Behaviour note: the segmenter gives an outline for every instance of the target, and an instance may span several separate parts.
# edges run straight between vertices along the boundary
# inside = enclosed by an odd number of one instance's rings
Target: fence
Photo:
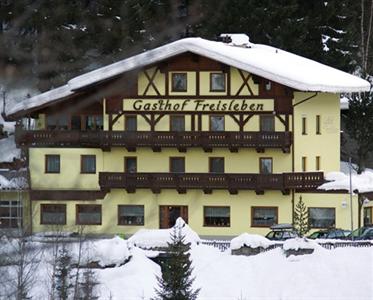
[[[326,249],[330,250],[338,248],[354,247],[361,248],[369,247],[373,247],[373,241],[336,241],[330,240],[332,241],[316,241],[319,245]],[[230,241],[224,240],[203,240],[202,239],[201,244],[215,247],[216,248],[223,252],[230,248]],[[283,244],[283,242],[279,242],[271,245],[267,248],[263,248],[260,252],[261,253],[267,252],[273,250],[277,248],[282,248]]]

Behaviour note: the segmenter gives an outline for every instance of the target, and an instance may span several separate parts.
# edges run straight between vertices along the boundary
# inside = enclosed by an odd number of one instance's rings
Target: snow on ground
[[[328,182],[318,187],[318,189],[325,190],[345,190],[350,191],[349,185],[350,187],[350,180],[349,176],[341,172],[331,172],[326,174],[325,178]],[[373,172],[369,171],[366,171],[361,174],[352,174],[352,190],[354,191],[356,190],[361,193],[368,192],[373,192]]]
[[[141,229],[130,238],[129,238],[128,242],[136,246],[143,248],[149,248],[166,247],[168,242],[171,242],[171,233],[173,232],[173,228],[168,229]],[[185,237],[185,243],[198,243],[201,241],[197,233],[190,228],[188,224],[186,224],[184,220],[179,217],[176,222],[174,227],[181,228],[181,232]]]
[[[373,300],[373,248],[338,248],[330,251],[317,246],[313,254],[301,256],[285,256],[282,249],[278,248],[253,256],[232,256],[229,251],[222,252],[212,246],[192,244],[191,249],[191,257],[194,268],[193,274],[196,278],[194,284],[194,288],[201,288],[198,300],[234,300],[238,299],[263,300]],[[154,296],[154,291],[157,286],[157,276],[161,275],[160,267],[146,256],[149,251],[144,251],[136,247],[131,248],[128,253],[127,241],[116,238],[97,240],[90,245],[94,245],[97,251],[94,257],[107,262],[119,261],[129,253],[132,258],[126,264],[112,268],[94,270],[100,283],[99,289],[100,299],[127,300],[149,299]],[[33,299],[43,300],[48,298],[48,286],[50,271],[48,263],[48,254],[44,252],[44,258],[33,273],[34,282],[32,288]],[[1,239],[0,249],[4,244]],[[41,245],[40,241],[34,243]]]
[[[309,239],[303,238],[295,238],[293,239],[289,239],[284,242],[283,247],[284,250],[290,250],[309,249],[318,249],[322,247],[319,245],[314,241]]]
[[[239,236],[235,238],[232,239],[230,245],[230,249],[233,250],[239,249],[244,246],[250,247],[253,248],[259,248],[257,247],[267,248],[274,243],[261,235],[244,233]]]

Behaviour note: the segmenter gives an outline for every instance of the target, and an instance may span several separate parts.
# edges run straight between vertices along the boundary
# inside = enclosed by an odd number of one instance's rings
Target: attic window
[[[270,91],[272,87],[271,81],[267,81],[265,84],[265,89],[266,91]]]
[[[186,92],[187,90],[187,73],[173,73],[172,76],[172,91],[175,92]]]

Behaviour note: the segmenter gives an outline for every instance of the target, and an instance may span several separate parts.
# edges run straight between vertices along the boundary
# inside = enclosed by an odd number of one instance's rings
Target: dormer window
[[[224,92],[225,90],[225,74],[223,73],[210,73],[210,91],[213,92]]]
[[[172,73],[172,91],[175,92],[186,92],[187,90],[187,73]]]

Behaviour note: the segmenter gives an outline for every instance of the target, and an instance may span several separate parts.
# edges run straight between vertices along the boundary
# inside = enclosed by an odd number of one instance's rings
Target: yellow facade
[[[265,149],[264,153],[260,153],[254,148],[241,148],[235,153],[226,148],[215,148],[209,153],[200,148],[188,148],[186,153],[181,153],[175,148],[164,148],[159,152],[155,152],[149,147],[138,147],[135,152],[129,152],[123,147],[112,147],[109,152],[101,149],[56,147],[52,148],[29,148],[29,155],[32,190],[99,190],[99,172],[124,172],[125,157],[137,157],[137,172],[170,172],[170,157],[185,157],[185,173],[209,173],[209,157],[224,157],[225,173],[256,174],[260,172],[259,159],[270,157],[273,161],[273,173],[311,171],[339,171],[340,155],[340,127],[339,94],[294,92],[293,105],[293,114],[289,116],[289,131],[294,130],[293,143],[289,153],[285,153],[280,149]],[[188,223],[201,236],[233,236],[246,232],[264,234],[268,232],[269,227],[251,227],[252,207],[278,207],[278,223],[291,223],[293,206],[301,195],[307,207],[335,208],[335,226],[341,228],[350,228],[350,210],[341,204],[348,198],[345,194],[307,193],[294,193],[284,194],[280,191],[264,191],[263,196],[252,191],[240,191],[235,196],[224,190],[215,190],[209,195],[200,190],[188,189],[185,194],[180,194],[174,189],[162,189],[158,195],[149,189],[138,189],[133,193],[129,193],[124,189],[111,189],[103,199],[91,200],[44,200],[32,201],[33,227],[34,232],[49,230],[50,225],[40,225],[40,204],[59,203],[66,204],[66,224],[63,229],[70,231],[76,231],[76,204],[102,204],[102,225],[85,225],[85,232],[100,234],[132,234],[141,228],[160,228],[159,206],[188,206]],[[155,67],[138,73],[137,91],[139,96],[165,96],[167,87],[169,96],[180,96],[180,101],[192,97],[215,96],[219,99],[224,99],[228,92],[210,92],[210,71],[200,71],[199,76],[200,83],[196,84],[197,77],[196,72],[187,71],[187,92],[172,92],[172,74],[184,71],[170,71],[168,76]],[[118,225],[118,206],[123,204],[144,205],[144,226]],[[230,227],[212,227],[204,226],[204,206],[230,206]],[[45,173],[45,155],[60,154],[60,173],[56,174]],[[81,174],[81,155],[96,155],[96,174]],[[247,72],[242,72],[245,78],[249,77],[248,82],[250,89],[245,86],[237,96],[259,97],[259,86]],[[236,95],[239,91],[243,81],[239,70],[230,67],[230,95]],[[244,131],[258,132],[260,128],[259,114],[254,114],[244,126]],[[155,126],[155,131],[170,131],[170,117],[166,114]],[[239,131],[239,125],[227,114],[224,121],[224,131]],[[150,131],[150,126],[143,117],[137,114],[137,131]],[[125,131],[126,114],[120,116],[113,126],[113,131]],[[209,117],[206,113],[202,118],[202,131],[206,132],[210,130]],[[276,116],[275,121],[275,131],[280,132],[286,131],[285,125]],[[109,116],[105,114],[107,102],[104,100],[104,131],[109,129]],[[185,131],[191,131],[191,115],[185,114]],[[41,113],[37,124],[41,130],[45,125],[45,116]],[[149,77],[154,78],[153,83],[157,88],[160,95],[152,85],[149,86]],[[316,119],[318,117],[320,135],[316,131]],[[306,170],[302,170],[302,161],[306,160]],[[144,103],[154,101],[156,99],[143,99]],[[272,100],[265,100],[267,104],[272,101],[271,111],[274,107]],[[285,119],[285,115],[280,113],[279,118]],[[175,115],[183,113],[175,110]],[[255,98],[259,104],[262,99]],[[305,133],[303,126],[304,121],[306,125]],[[353,221],[357,223],[356,214]]]

